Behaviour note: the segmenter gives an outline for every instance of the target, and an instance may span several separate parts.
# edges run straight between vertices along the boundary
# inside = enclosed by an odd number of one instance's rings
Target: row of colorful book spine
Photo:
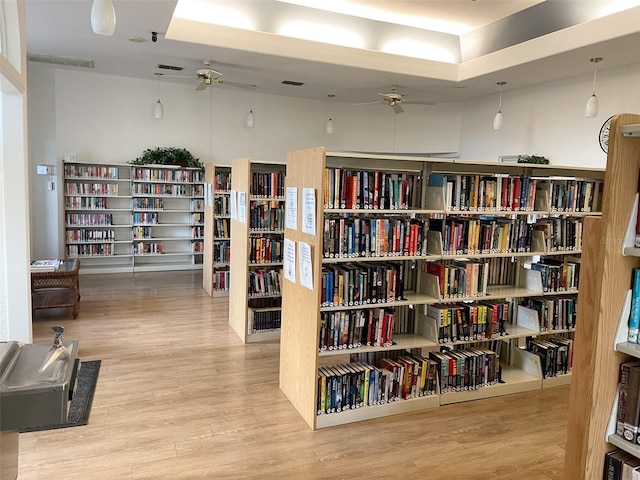
[[[573,340],[565,337],[551,337],[546,339],[540,338],[527,337],[526,342],[526,349],[539,357],[541,363],[543,378],[548,378],[569,373],[572,367],[573,359]]]
[[[321,312],[320,320],[319,351],[350,349],[358,348],[362,346],[390,347],[393,343],[393,335],[395,315],[394,308],[387,308],[339,311],[335,312]]]
[[[230,197],[227,195],[222,195],[218,196],[215,196],[213,200],[213,205],[214,215],[226,215],[226,216],[230,215]]]
[[[69,245],[67,245],[67,257],[72,258],[87,256],[109,256],[114,255],[114,251],[113,244],[109,243],[101,243],[97,244]]]
[[[461,260],[456,260],[436,262],[426,262],[424,266],[424,271],[429,274],[434,275],[437,279],[441,297],[445,299],[467,297],[479,297],[486,296],[488,292],[489,280],[489,261],[485,260]]]
[[[68,182],[66,185],[65,191],[67,195],[90,195],[117,196],[119,191],[118,184],[102,183],[88,183]]]
[[[322,279],[321,306],[327,307],[340,306],[352,306],[373,303],[384,303],[403,298],[404,292],[404,281],[405,265],[401,262],[379,262],[374,264],[356,263],[349,262],[344,264],[323,266]]]
[[[132,208],[135,210],[164,210],[164,199],[160,198],[133,198],[132,201]]]
[[[281,328],[281,309],[267,310],[257,310],[249,307],[248,312],[247,335],[277,331]]]
[[[362,362],[356,362],[320,367],[318,371],[318,387],[317,410],[318,414],[332,414],[369,406],[385,404],[403,399],[414,398],[436,394],[436,379],[434,362],[417,354],[399,355],[396,360],[388,358],[382,359],[379,367]]]
[[[524,176],[449,175],[432,174],[429,178],[429,185],[436,186],[445,185],[445,210],[450,211],[469,211],[473,212],[502,211],[535,211],[536,199],[537,179]]]
[[[220,191],[227,192],[231,190],[231,172],[216,172],[214,179],[214,188],[216,192]]]
[[[196,196],[192,189],[189,185],[171,184],[138,183],[134,183],[132,195],[155,195],[179,197],[185,197],[193,195]]]
[[[256,265],[268,263],[279,263],[283,261],[283,240],[266,237],[261,237],[249,236],[249,264]]]
[[[551,182],[552,187],[551,192],[550,205],[551,211],[564,212],[591,212],[601,210],[600,201],[603,189],[603,181],[567,179],[564,180],[556,179]]]
[[[413,173],[405,173],[378,171],[354,170],[335,168],[326,168],[324,174],[324,207],[330,209],[411,209],[420,198],[420,175]]]
[[[439,352],[433,351],[429,352],[429,358],[436,362],[440,387],[440,393],[446,393],[473,390],[493,385],[500,381],[499,353],[488,348],[470,346],[464,348],[454,349],[444,349]],[[503,342],[493,342],[497,345]]]
[[[230,262],[231,250],[229,241],[214,241],[213,246],[213,259],[214,263],[227,264]]]
[[[566,257],[559,259],[548,257],[541,257],[538,262],[525,264],[525,266],[540,272],[541,276],[543,292],[554,292],[577,291],[579,284],[580,262]]]
[[[277,296],[281,295],[281,271],[277,269],[272,269],[268,270],[264,269],[258,269],[248,271],[248,292],[249,296]]]
[[[347,258],[397,256],[409,255],[416,256],[423,256],[427,254],[427,231],[428,221],[404,217],[369,218],[353,217],[338,217],[328,216],[324,218],[323,241],[323,258]]]
[[[214,237],[219,238],[230,238],[230,218],[214,218],[213,221],[214,233]]]
[[[284,198],[284,174],[276,172],[267,173],[251,172],[250,195],[254,197],[269,198]]]
[[[112,179],[119,179],[119,168],[116,166],[83,165],[76,164],[64,164],[64,172],[65,178],[89,178]]]
[[[285,211],[284,204],[278,201],[250,201],[250,207],[249,228],[255,230],[283,230],[284,228]]]
[[[521,300],[520,305],[536,312],[538,317],[541,332],[560,330],[570,330],[575,329],[577,316],[577,296],[550,297],[546,296],[544,297],[529,297]]]
[[[212,280],[213,290],[219,292],[228,290],[230,285],[230,272],[227,270],[215,270],[212,275]]]
[[[138,255],[157,254],[163,254],[163,242],[134,242],[133,247],[134,254]]]
[[[67,196],[65,199],[65,205],[67,209],[107,209],[107,197],[89,197]]]
[[[72,226],[107,226],[112,225],[113,218],[112,214],[79,213],[75,213],[71,214],[67,213],[66,216],[66,224]]]
[[[511,322],[511,309],[508,301],[498,300],[490,300],[482,302],[447,304],[431,304],[426,306],[427,317],[435,320],[438,334],[437,342],[443,343],[492,339],[508,335],[507,327]]]
[[[66,233],[68,243],[81,242],[90,242],[111,241],[115,240],[115,230],[86,229],[75,229],[73,230],[67,230]]]
[[[199,172],[192,170],[169,169],[159,168],[152,168],[134,167],[134,172],[133,176],[134,180],[149,181],[178,182],[183,183],[201,181],[201,175],[198,175]]]

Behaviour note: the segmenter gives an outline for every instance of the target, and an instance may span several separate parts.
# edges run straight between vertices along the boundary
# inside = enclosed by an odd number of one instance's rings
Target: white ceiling
[[[41,54],[94,60],[97,73],[153,79],[159,63],[185,67],[179,75],[193,76],[204,59],[213,59],[212,67],[223,73],[226,81],[257,84],[256,92],[325,100],[330,94],[334,100],[354,103],[378,100],[377,93],[387,92],[392,84],[410,100],[422,100],[436,103],[462,101],[498,92],[497,81],[506,81],[508,90],[593,72],[592,57],[603,57],[598,70],[640,63],[640,7],[634,7],[640,2],[624,0],[627,11],[601,16],[604,8],[618,5],[621,0],[582,1],[578,0],[475,0],[419,1],[403,0],[353,1],[310,0],[305,3],[366,8],[357,18],[273,0],[230,0],[219,2],[208,0],[181,0],[238,8],[255,16],[258,27],[250,31],[210,23],[206,18],[171,20],[177,0],[114,0],[117,20],[114,36],[94,35],[90,25],[91,0],[27,0],[27,49],[29,54]],[[453,64],[382,53],[373,46],[358,50],[285,37],[269,29],[282,17],[303,14],[309,18],[365,29],[376,40],[390,32],[412,38],[442,39],[445,43],[459,45],[458,58]],[[433,32],[388,24],[392,21],[430,27]],[[283,86],[283,79],[304,82],[302,87]],[[198,80],[165,78],[161,81],[187,82],[197,86]],[[131,35],[146,39],[142,44],[129,41]],[[159,32],[157,43],[151,42],[151,31]],[[387,23],[375,20],[382,11]]]

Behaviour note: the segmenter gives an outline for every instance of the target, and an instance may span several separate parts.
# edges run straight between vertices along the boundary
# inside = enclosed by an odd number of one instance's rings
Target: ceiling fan
[[[163,76],[171,78],[188,78],[201,80],[199,83],[194,90],[199,91],[205,90],[207,86],[210,86],[214,83],[250,90],[254,90],[257,85],[227,81],[220,78],[223,74],[209,66],[213,63],[209,60],[203,60],[205,68],[196,69],[196,76],[189,76],[167,75],[163,73],[155,73],[156,76]]]
[[[378,104],[386,104],[392,108],[396,114],[405,112],[401,105],[402,104],[411,104],[430,105],[434,105],[434,102],[425,101],[407,100],[405,99],[403,94],[396,92],[396,86],[392,85],[391,87],[391,91],[386,93],[378,93],[378,95],[383,97],[381,101],[353,104],[356,106]]]

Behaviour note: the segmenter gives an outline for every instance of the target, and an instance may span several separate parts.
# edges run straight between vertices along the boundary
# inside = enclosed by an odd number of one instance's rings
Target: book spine
[[[629,327],[628,342],[637,344],[640,328],[640,268],[635,268],[633,271],[633,281],[631,305],[631,310],[629,320]]]

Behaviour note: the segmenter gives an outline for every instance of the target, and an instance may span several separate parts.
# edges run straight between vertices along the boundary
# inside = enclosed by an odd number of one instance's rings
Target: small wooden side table
[[[59,269],[54,271],[42,272],[31,272],[32,309],[42,309],[53,308],[72,307],[73,319],[77,318],[78,314],[80,297],[79,286],[79,273],[80,261],[76,259],[62,261]]]

